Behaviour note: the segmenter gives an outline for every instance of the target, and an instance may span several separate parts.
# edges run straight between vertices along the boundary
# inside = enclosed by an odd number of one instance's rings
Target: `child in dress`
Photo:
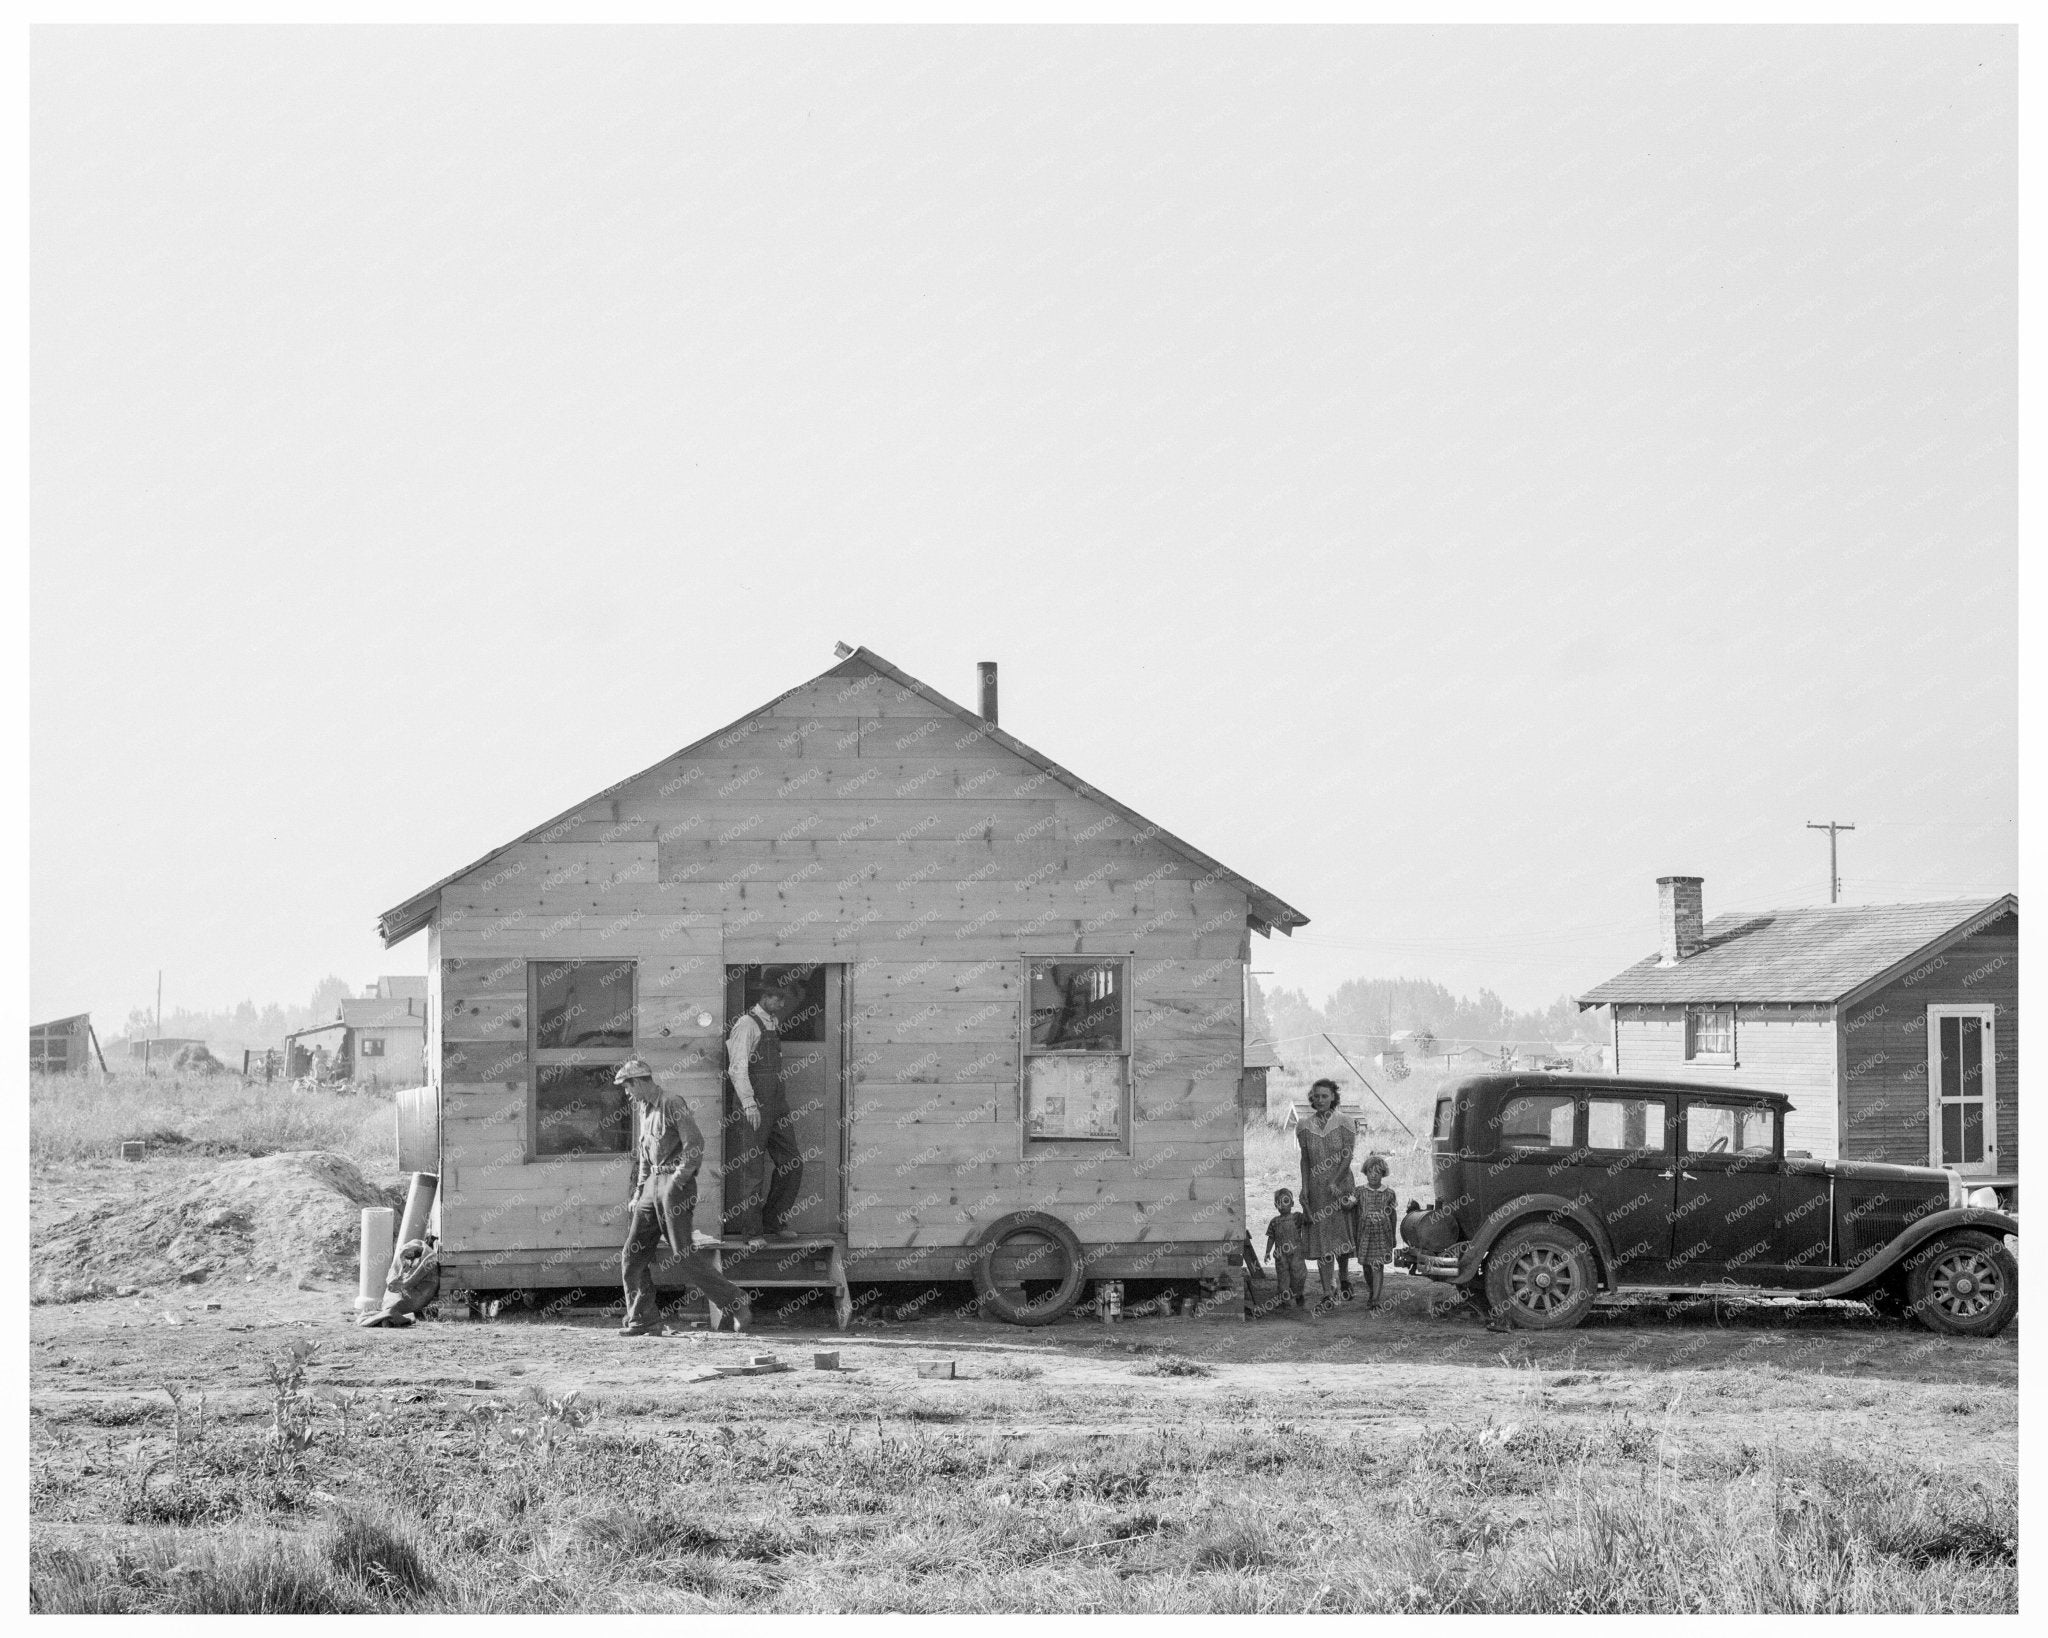
[[[1273,1264],[1277,1289],[1275,1302],[1283,1304],[1290,1293],[1296,1308],[1305,1307],[1306,1275],[1305,1245],[1308,1233],[1307,1218],[1296,1209],[1293,1192],[1281,1187],[1274,1194],[1276,1214],[1269,1222],[1266,1232],[1266,1251]]]
[[[1367,1158],[1363,1168],[1364,1183],[1356,1192],[1359,1230],[1358,1251],[1370,1310],[1382,1307],[1384,1270],[1392,1255],[1395,1240],[1397,1196],[1383,1184],[1388,1171],[1387,1162],[1377,1154]]]

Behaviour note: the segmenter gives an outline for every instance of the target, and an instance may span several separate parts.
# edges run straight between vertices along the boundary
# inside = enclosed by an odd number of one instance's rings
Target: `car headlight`
[[[1967,1198],[1967,1205],[1984,1209],[1997,1209],[1999,1205],[1999,1198],[1995,1188],[1986,1186],[1969,1191]]]

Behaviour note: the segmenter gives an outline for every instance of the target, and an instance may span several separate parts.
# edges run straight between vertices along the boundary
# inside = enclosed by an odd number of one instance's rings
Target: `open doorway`
[[[800,1236],[843,1234],[844,1007],[845,973],[844,964],[730,964],[726,970],[726,1031],[770,989],[785,983],[799,991],[799,1005],[780,1022],[780,1082],[803,1164],[802,1184],[785,1226]],[[738,1202],[746,1181],[728,1172],[722,1206],[722,1223],[728,1234],[738,1229]],[[725,1083],[722,1116],[729,1134],[741,1116],[728,1074]]]

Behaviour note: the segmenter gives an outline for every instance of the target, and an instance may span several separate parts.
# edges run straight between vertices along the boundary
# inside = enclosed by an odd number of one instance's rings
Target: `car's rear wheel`
[[[1998,1335],[2010,1322],[2018,1309],[2017,1261],[1998,1238],[1976,1231],[1959,1231],[1944,1235],[1907,1258],[1906,1292],[1910,1314],[1928,1328],[1946,1334],[1985,1337]]]
[[[1483,1288],[1491,1314],[1521,1328],[1539,1330],[1564,1329],[1580,1324],[1590,1309],[1595,1292],[1596,1274],[1591,1250],[1583,1239],[1568,1230],[1548,1224],[1537,1224],[1511,1231],[1486,1255]]]

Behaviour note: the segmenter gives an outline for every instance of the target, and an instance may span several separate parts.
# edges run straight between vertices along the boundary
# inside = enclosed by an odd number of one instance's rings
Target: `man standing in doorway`
[[[732,1168],[742,1184],[733,1232],[751,1246],[794,1237],[785,1221],[800,1192],[803,1170],[802,1157],[782,1087],[779,1025],[801,1006],[801,989],[788,979],[770,989],[733,1024],[725,1045],[728,1076],[739,1108],[733,1123]]]
[[[633,1182],[627,1237],[620,1256],[626,1308],[621,1335],[640,1336],[660,1333],[659,1300],[652,1272],[665,1244],[685,1281],[731,1315],[735,1331],[748,1330],[751,1306],[746,1292],[728,1280],[707,1256],[695,1249],[692,1225],[698,1195],[697,1180],[704,1150],[702,1133],[682,1096],[659,1088],[647,1063],[633,1058],[620,1067],[614,1078],[636,1110]]]

